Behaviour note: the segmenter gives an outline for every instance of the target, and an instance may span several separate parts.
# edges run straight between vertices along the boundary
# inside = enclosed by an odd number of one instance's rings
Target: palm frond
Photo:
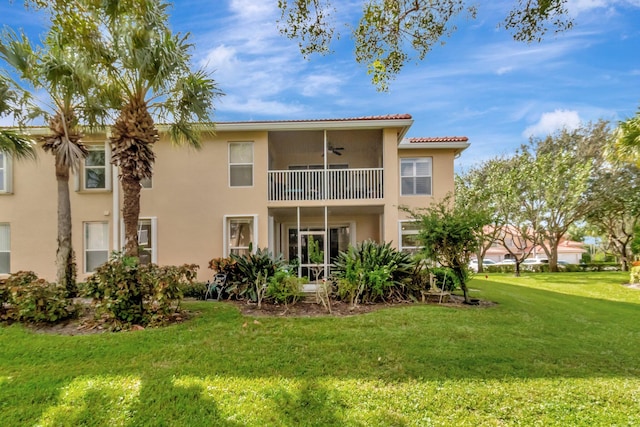
[[[614,150],[619,160],[634,162],[640,167],[640,111],[633,117],[620,123],[614,134]]]
[[[18,159],[31,159],[35,160],[37,156],[34,142],[28,137],[11,130],[0,130],[0,152],[9,154]]]

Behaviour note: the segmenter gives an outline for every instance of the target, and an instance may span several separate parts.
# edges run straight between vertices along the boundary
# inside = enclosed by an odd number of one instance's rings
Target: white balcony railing
[[[301,170],[277,170],[268,172],[269,192],[269,201],[303,201],[326,200],[346,200],[379,199],[383,198],[383,168],[362,168],[358,169]]]

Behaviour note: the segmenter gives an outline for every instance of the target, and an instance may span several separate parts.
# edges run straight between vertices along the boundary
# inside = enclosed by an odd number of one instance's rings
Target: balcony
[[[383,199],[383,168],[360,168],[356,169],[285,170],[274,170],[268,172],[268,201],[309,201],[332,200],[360,200]]]

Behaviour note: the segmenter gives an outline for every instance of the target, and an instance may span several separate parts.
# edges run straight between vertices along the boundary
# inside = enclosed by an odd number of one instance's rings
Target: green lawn
[[[517,278],[507,275],[478,276],[471,284],[472,296],[497,302],[496,307],[460,309],[418,305],[389,309],[350,318],[245,318],[232,306],[215,302],[185,304],[201,314],[189,322],[163,329],[87,336],[54,336],[37,334],[19,325],[0,327],[0,426],[124,425],[129,426],[296,426],[300,425],[403,426],[519,425],[562,426],[640,426],[640,291],[619,286],[628,278],[625,273],[611,273],[539,274]]]

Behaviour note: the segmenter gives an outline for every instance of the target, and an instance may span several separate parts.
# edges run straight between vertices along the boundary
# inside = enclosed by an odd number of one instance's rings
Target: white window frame
[[[8,242],[7,247],[6,249],[2,249],[0,246],[0,253],[7,253],[9,254],[8,271],[4,272],[0,270],[0,275],[6,274],[10,274],[11,270],[11,233],[10,224],[8,223],[0,223],[0,227],[6,227],[7,231],[7,238]]]
[[[229,187],[234,188],[246,188],[253,187],[255,181],[254,166],[255,160],[254,141],[233,141],[228,143],[228,179]],[[231,171],[233,166],[251,166],[251,185],[233,185],[231,181]],[[232,147],[239,145],[247,145],[247,144],[251,146],[251,162],[244,162],[232,163],[231,158]]]
[[[403,236],[414,235],[414,236],[419,234],[419,230],[403,230],[403,225],[409,223],[414,223],[418,224],[419,222],[415,220],[398,220],[398,234],[399,250],[402,252],[415,253],[420,251],[424,246],[403,246]]]
[[[401,196],[420,196],[418,197],[432,196],[433,192],[433,157],[417,157],[415,158],[400,158],[400,192]],[[415,180],[418,178],[426,178],[427,176],[429,179],[429,188],[427,194],[417,194],[416,191]],[[430,170],[430,175],[417,175],[416,163],[428,161]],[[403,193],[403,178],[413,178],[414,180],[413,192],[409,193]],[[406,163],[410,161],[413,165],[413,171],[412,175],[403,175],[403,163]]]
[[[11,156],[7,153],[0,153],[0,170],[2,173],[3,178],[0,182],[0,194],[8,194],[12,193],[12,160]]]
[[[86,188],[86,168],[100,168],[101,166],[86,166],[86,160],[82,162],[82,166],[81,177],[76,176],[76,191],[81,190],[87,192],[100,192],[111,191],[112,187],[112,169],[110,161],[111,157],[111,149],[109,143],[105,142],[104,144],[87,144],[87,149],[90,151],[95,151],[104,150],[105,156],[105,163],[104,167],[105,173],[105,188]]]
[[[139,217],[138,222],[138,239],[140,242],[140,231],[139,226],[140,221],[150,221],[151,225],[151,249],[150,247],[151,255],[151,263],[156,264],[158,263],[158,238],[157,240],[158,232],[157,227],[158,221],[157,217]],[[123,245],[125,241],[124,232],[124,221],[121,221],[120,226],[120,240]],[[123,252],[124,247],[120,248]]]
[[[223,218],[223,257],[229,257],[232,249],[250,249],[247,247],[238,247],[229,245],[230,239],[229,233],[230,231],[230,224],[232,220],[245,220],[250,219],[252,222],[252,240],[251,238],[252,253],[255,253],[258,247],[258,217],[257,213],[252,215],[225,215]]]
[[[89,221],[83,223],[83,239],[84,243],[83,252],[83,270],[85,274],[89,274],[94,272],[96,270],[89,270],[87,256],[89,252],[106,252],[106,257],[105,262],[109,259],[110,246],[109,241],[109,225],[108,221]],[[106,231],[107,239],[107,248],[95,248],[89,249],[88,238],[87,234],[88,226],[94,224],[100,224],[104,226]]]

